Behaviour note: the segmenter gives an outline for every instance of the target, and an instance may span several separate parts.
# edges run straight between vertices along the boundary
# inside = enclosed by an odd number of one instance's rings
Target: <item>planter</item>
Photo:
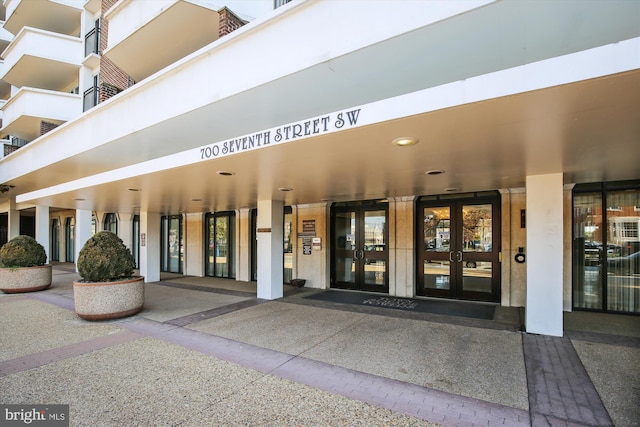
[[[137,313],[141,311],[144,303],[144,277],[140,276],[128,280],[124,280],[113,282],[74,282],[74,298],[75,310],[79,317],[88,320],[102,320],[119,318],[129,316]]]
[[[51,265],[43,265],[43,266],[8,268],[0,268],[0,290],[5,293],[17,293],[38,291],[46,289],[51,286],[52,278],[52,269]]]

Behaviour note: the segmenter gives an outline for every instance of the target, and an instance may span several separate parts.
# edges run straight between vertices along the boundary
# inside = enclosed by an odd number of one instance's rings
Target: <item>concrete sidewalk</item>
[[[288,288],[284,299],[269,301],[255,299],[255,283],[165,275],[162,282],[146,285],[145,309],[138,316],[111,322],[85,322],[73,313],[72,281],[79,277],[65,264],[54,267],[54,284],[48,291],[19,295],[0,295],[0,403],[70,404],[71,425],[85,426],[228,425],[312,426],[535,425],[640,425],[640,317],[577,312],[566,314],[564,339],[521,334],[519,309],[498,308],[493,321],[324,302],[303,298],[317,290]]]

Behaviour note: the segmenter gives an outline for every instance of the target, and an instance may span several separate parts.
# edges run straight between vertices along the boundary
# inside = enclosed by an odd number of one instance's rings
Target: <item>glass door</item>
[[[74,262],[75,250],[75,245],[74,241],[75,237],[75,230],[74,218],[68,217],[65,221],[65,258],[66,262]]]
[[[419,204],[419,219],[418,232],[420,237],[418,263],[417,291],[418,295],[498,302],[500,295],[500,255],[499,248],[494,246],[500,243],[499,206],[500,198],[474,198],[459,200],[442,200],[435,197],[434,200],[422,200]]]
[[[235,278],[235,212],[225,212],[223,213],[209,214],[206,219],[207,223],[208,242],[206,258],[206,272],[207,276],[223,278]]]
[[[347,205],[334,207],[332,217],[332,287],[341,288],[382,292],[388,292],[388,249],[387,244],[388,238],[387,221],[388,213],[387,202],[373,204],[367,204],[351,206]]]
[[[59,239],[60,231],[60,221],[57,219],[53,219],[51,222],[50,253],[49,256],[50,261],[59,261],[59,252],[60,243]]]
[[[162,217],[161,227],[162,247],[162,271],[177,273],[182,273],[183,259],[183,246],[182,223],[182,218],[179,214],[175,216],[166,216]]]

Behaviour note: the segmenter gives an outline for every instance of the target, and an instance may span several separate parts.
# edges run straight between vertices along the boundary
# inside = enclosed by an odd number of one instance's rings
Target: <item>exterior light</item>
[[[281,187],[277,189],[280,191],[286,192],[293,191],[293,188],[287,187]]]
[[[232,176],[236,174],[234,172],[226,171],[217,171],[217,174],[221,176]]]
[[[411,146],[415,145],[420,141],[416,138],[412,137],[401,137],[393,140],[392,143],[393,144],[400,147]]]
[[[442,174],[445,172],[442,170],[437,169],[435,170],[430,170],[425,172],[426,175],[431,175],[433,176]]]

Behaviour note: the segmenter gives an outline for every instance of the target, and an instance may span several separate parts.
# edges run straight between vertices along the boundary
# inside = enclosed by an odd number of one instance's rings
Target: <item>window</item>
[[[640,181],[631,182],[577,185],[574,189],[573,205],[573,308],[632,313],[640,313],[640,213],[636,208],[640,199]]]
[[[108,231],[110,231],[117,235],[117,217],[115,213],[106,213],[104,219],[103,230]]]

